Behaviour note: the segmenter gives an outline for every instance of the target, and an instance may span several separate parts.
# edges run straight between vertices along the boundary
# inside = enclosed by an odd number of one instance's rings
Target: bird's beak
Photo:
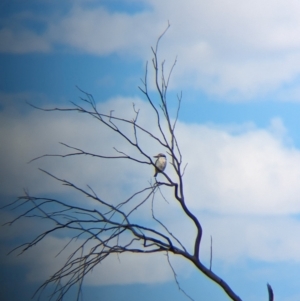
[[[157,158],[158,158],[158,155],[152,157]]]

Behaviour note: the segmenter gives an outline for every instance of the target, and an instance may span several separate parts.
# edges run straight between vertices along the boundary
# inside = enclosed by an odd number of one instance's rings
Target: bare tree
[[[134,119],[128,119],[115,116],[111,111],[109,115],[98,111],[96,104],[92,95],[80,90],[84,95],[81,99],[81,104],[74,103],[68,108],[39,109],[45,111],[76,112],[82,113],[98,120],[100,124],[118,135],[128,143],[138,156],[128,154],[119,149],[115,148],[115,155],[108,156],[91,153],[79,148],[63,143],[69,152],[65,155],[53,154],[44,155],[33,160],[48,156],[70,157],[75,156],[90,156],[97,159],[112,160],[128,160],[143,165],[152,165],[155,169],[155,162],[152,155],[148,153],[138,138],[141,134],[146,135],[159,144],[167,155],[173,172],[171,176],[164,171],[160,171],[162,182],[155,178],[142,189],[137,191],[128,198],[113,204],[97,195],[91,186],[84,189],[69,181],[61,178],[45,170],[42,171],[62,184],[70,187],[85,197],[95,201],[95,209],[91,209],[86,206],[75,206],[59,199],[40,196],[33,196],[26,192],[9,206],[17,208],[30,204],[30,208],[25,210],[15,219],[7,224],[11,225],[22,218],[42,218],[53,222],[51,227],[29,242],[17,247],[22,253],[28,250],[41,241],[50,234],[67,229],[75,233],[71,240],[82,238],[82,243],[69,255],[68,259],[61,268],[42,284],[36,293],[39,298],[47,286],[54,284],[54,289],[49,299],[61,300],[73,286],[78,285],[77,299],[79,299],[84,278],[92,269],[108,257],[114,254],[131,253],[165,253],[169,261],[169,254],[181,257],[189,261],[202,273],[217,284],[232,300],[240,301],[241,299],[224,280],[219,277],[212,269],[212,238],[211,242],[211,254],[209,266],[205,265],[201,259],[200,250],[202,235],[202,227],[200,222],[187,206],[184,189],[184,173],[186,168],[175,133],[181,101],[181,95],[177,96],[178,105],[175,114],[171,115],[167,99],[167,94],[171,73],[176,63],[176,59],[166,76],[164,68],[164,61],[160,64],[158,60],[158,47],[161,39],[167,30],[169,26],[158,39],[156,45],[152,50],[153,55],[152,64],[154,71],[155,86],[159,101],[155,102],[151,96],[148,87],[148,70],[146,65],[145,76],[139,89],[145,97],[156,117],[156,123],[159,135],[155,134],[148,129],[140,125],[138,120],[139,112],[133,105]],[[173,200],[179,205],[187,220],[192,222],[196,230],[191,253],[163,222],[156,217],[153,208],[153,201],[158,193],[162,195],[162,188],[172,192]],[[155,226],[133,222],[131,218],[134,212],[147,203],[152,202],[152,220]],[[124,125],[130,126],[132,131],[131,135],[122,129]],[[271,288],[268,284],[269,300],[273,300],[273,293]],[[170,265],[179,288],[174,268]],[[87,248],[92,241],[93,247]],[[49,211],[49,203],[53,209]]]

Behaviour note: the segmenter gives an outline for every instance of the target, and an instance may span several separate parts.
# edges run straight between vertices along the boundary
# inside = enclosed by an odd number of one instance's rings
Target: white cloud
[[[279,88],[299,74],[299,38],[294,36],[300,24],[295,12],[299,10],[299,4],[294,1],[288,3],[280,1],[270,1],[266,0],[248,3],[236,1],[225,2],[218,1],[202,2],[190,1],[184,3],[178,2],[171,6],[167,4],[162,7],[156,0],[156,11],[160,10],[161,15],[169,11],[172,28],[171,38],[167,37],[167,43],[172,43],[165,49],[164,56],[170,55],[170,50],[179,53],[179,63],[175,74],[177,86],[182,81],[186,84],[197,88],[201,87],[204,91],[222,96],[227,96],[235,100],[248,99]],[[181,42],[176,44],[176,40]]]
[[[0,41],[1,39],[0,48],[0,52],[7,52],[20,54],[24,53],[33,52],[49,52],[51,49],[51,44],[43,37],[30,31],[25,29],[18,31],[14,31],[8,28],[3,28],[5,29],[0,30]]]
[[[58,44],[77,49],[83,52],[101,55],[116,53],[125,56],[133,56],[146,60],[150,54],[150,46],[154,44],[157,36],[162,32],[170,19],[171,27],[161,46],[161,57],[171,61],[178,55],[178,62],[172,85],[180,88],[184,86],[202,90],[210,94],[237,101],[251,99],[257,96],[264,96],[270,93],[276,98],[285,100],[291,96],[294,101],[299,99],[299,92],[294,85],[300,70],[300,40],[299,36],[300,22],[298,17],[299,3],[293,0],[283,1],[272,1],[268,0],[247,2],[218,0],[206,2],[190,0],[184,2],[176,1],[163,1],[150,0],[145,2],[145,9],[135,13],[113,12],[101,6],[90,6],[77,2],[65,13],[55,13],[42,20],[46,30],[39,34],[9,22],[5,23],[0,33],[2,37],[2,51],[11,52],[48,51]],[[26,20],[38,18],[27,13]],[[20,18],[14,17],[15,24],[21,24]],[[288,89],[286,83],[293,83]],[[280,92],[284,86],[285,93]]]
[[[234,215],[224,216],[207,214],[202,214],[202,223],[205,230],[202,246],[202,254],[208,263],[209,262],[210,242],[210,234],[213,239],[213,258],[216,263],[222,262],[224,264],[229,266],[249,259],[254,261],[274,263],[285,262],[291,262],[300,263],[300,258],[299,254],[300,248],[300,242],[293,234],[299,232],[300,223],[297,219],[285,216],[272,217],[268,216],[253,216],[255,215],[243,216]]]
[[[120,54],[124,52],[128,55],[137,55],[141,52],[144,53],[145,47],[149,48],[158,28],[156,23],[153,29],[153,23],[149,21],[154,15],[144,12],[134,15],[122,13],[111,13],[103,8],[98,8],[91,10],[85,9],[81,7],[75,6],[68,15],[49,26],[49,35],[50,39],[56,42],[73,47],[85,52],[101,55],[105,55],[116,52]]]
[[[191,127],[185,127],[180,135],[183,139],[183,145],[188,145],[188,141],[193,141],[193,148],[183,148],[187,161],[191,162],[186,171],[186,190],[187,198],[194,208],[203,208],[217,212],[238,213],[273,214],[285,214],[299,212],[300,208],[298,197],[299,193],[300,168],[300,154],[298,150],[285,144],[278,135],[267,129],[255,129],[236,135],[232,135],[225,131],[211,129],[204,126],[194,126],[191,131]]]

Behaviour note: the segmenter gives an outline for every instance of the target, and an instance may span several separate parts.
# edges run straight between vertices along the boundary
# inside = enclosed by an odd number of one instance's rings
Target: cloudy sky
[[[30,107],[26,101],[45,108],[69,105],[70,101],[79,102],[81,94],[76,85],[93,95],[101,112],[119,114],[132,118],[132,102],[140,109],[140,122],[151,130],[155,127],[146,101],[138,88],[144,75],[146,62],[151,62],[151,47],[170,21],[171,26],[160,44],[159,60],[166,60],[165,67],[168,71],[177,57],[169,88],[170,106],[175,105],[177,92],[184,94],[176,133],[187,168],[184,179],[187,204],[203,224],[204,234],[201,252],[204,263],[209,264],[210,236],[213,237],[213,268],[244,301],[267,301],[266,282],[271,283],[277,300],[288,301],[300,300],[300,117],[300,2],[292,0],[255,0],[251,1],[225,0],[164,0],[110,0],[42,1],[2,0],[0,6],[0,180],[1,206],[10,203],[26,189],[32,194],[73,197],[72,193],[39,172],[37,168],[43,168],[78,183],[95,187],[107,199],[119,199],[130,193],[133,188],[147,185],[153,174],[152,166],[140,168],[127,162],[96,161],[88,159],[61,160],[57,158],[47,158],[27,164],[32,159],[43,154],[67,152],[58,142],[63,142],[100,154],[110,154],[114,147],[130,153],[128,146],[94,120],[77,114],[40,112]],[[189,300],[177,287],[165,256],[123,256],[120,261],[111,257],[85,279],[84,300],[131,301],[150,300]],[[64,236],[53,235],[22,256],[5,255],[14,247],[48,225],[31,219],[21,220],[14,226],[0,228],[0,263],[0,300],[30,300],[35,289],[61,265],[67,254],[54,258],[68,238]],[[222,290],[199,274],[189,263],[170,257],[183,289],[196,301],[229,300]],[[158,205],[158,210],[170,228],[188,247],[193,237],[193,229],[172,203]],[[156,145],[143,139],[143,145],[151,155],[163,151]],[[1,210],[0,220],[4,222],[14,218],[16,212]],[[149,70],[149,85],[152,95],[156,98],[153,82]],[[166,172],[171,174],[171,167],[167,166]]]

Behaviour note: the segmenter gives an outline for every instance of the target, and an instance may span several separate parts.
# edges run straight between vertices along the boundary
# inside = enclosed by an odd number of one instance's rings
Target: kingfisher
[[[167,159],[165,154],[161,153],[160,153],[157,155],[153,157],[158,159],[155,162],[155,172],[154,177],[156,177],[158,172],[163,172],[165,168],[167,163]]]

